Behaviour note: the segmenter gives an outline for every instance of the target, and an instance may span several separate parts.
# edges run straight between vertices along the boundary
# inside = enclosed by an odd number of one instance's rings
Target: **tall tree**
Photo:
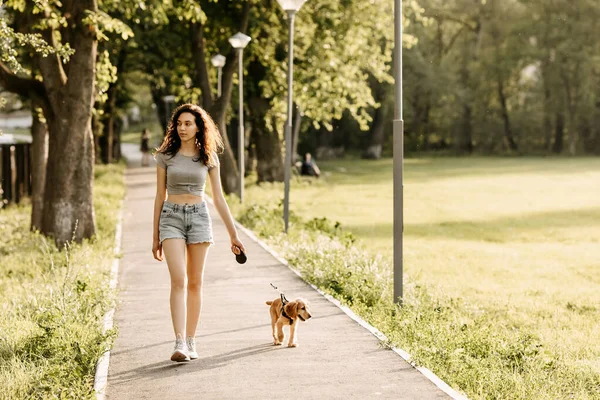
[[[59,247],[73,238],[78,242],[95,234],[95,219],[92,194],[93,180],[94,153],[91,123],[93,102],[95,97],[95,84],[98,35],[102,35],[102,27],[110,29],[119,24],[98,11],[97,0],[84,0],[69,2],[50,1],[29,3],[21,0],[7,2],[7,6],[17,17],[25,15],[31,24],[31,34],[46,43],[52,51],[34,54],[34,63],[41,76],[40,80],[13,70],[3,60],[0,64],[0,82],[8,90],[30,96],[41,107],[49,132],[49,141],[41,232],[53,236]],[[73,51],[69,58],[64,49]]]

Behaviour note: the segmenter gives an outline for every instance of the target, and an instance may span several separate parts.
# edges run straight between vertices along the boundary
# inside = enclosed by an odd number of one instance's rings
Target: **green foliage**
[[[19,61],[17,49],[19,47],[30,46],[36,52],[45,57],[55,53],[65,60],[68,60],[70,56],[75,53],[68,43],[54,47],[45,42],[40,34],[15,32],[15,30],[8,25],[6,18],[0,18],[0,62],[4,63],[17,73],[23,73],[27,72]]]
[[[92,26],[97,35],[97,40],[110,40],[106,33],[117,33],[124,41],[134,36],[132,29],[122,21],[111,17],[108,13],[101,11],[94,13],[89,13],[87,17],[83,21],[84,24]]]
[[[389,27],[393,26],[391,8],[391,3],[380,1],[371,2],[355,1],[340,3],[325,1],[306,2],[295,18],[294,71],[294,99],[309,119],[316,125],[323,124],[331,130],[330,120],[340,119],[346,109],[365,129],[371,118],[365,108],[376,105],[366,78],[369,71],[382,80],[390,80],[389,72],[392,44],[384,39],[391,34]],[[267,73],[259,83],[265,97],[272,100],[273,107],[266,118],[275,117],[280,121],[286,120],[287,64],[287,50],[286,41],[288,33],[287,19],[277,5],[265,3],[256,7],[250,35],[255,38],[251,50],[253,59],[265,66]]]
[[[100,103],[106,102],[107,98],[107,92],[111,83],[114,83],[118,79],[116,66],[111,63],[109,54],[106,50],[99,54],[98,61],[96,64],[96,79],[97,83],[96,88],[96,101]]]
[[[70,243],[60,252],[51,241],[36,232],[29,232],[30,205],[12,206],[0,211],[0,233],[4,239],[0,244],[0,300],[2,307],[0,318],[0,385],[3,398],[90,398],[93,394],[93,380],[96,364],[101,355],[110,345],[116,334],[114,329],[102,334],[103,318],[106,311],[114,305],[114,294],[107,288],[113,255],[117,210],[124,194],[123,166],[96,166],[95,210],[98,221],[97,236],[78,245]]]
[[[571,153],[598,153],[600,142],[592,132],[600,113],[599,102],[597,58],[600,53],[598,42],[594,40],[595,22],[600,16],[600,2],[587,0],[570,1],[518,0],[503,1],[497,0],[478,1],[460,0],[419,0],[425,19],[409,16],[411,23],[406,30],[418,39],[417,45],[405,52],[405,125],[407,147],[411,150],[429,150],[442,141],[460,151],[470,151],[467,142],[483,153],[497,153],[509,150],[507,137],[511,134],[520,152],[562,152],[563,148]]]

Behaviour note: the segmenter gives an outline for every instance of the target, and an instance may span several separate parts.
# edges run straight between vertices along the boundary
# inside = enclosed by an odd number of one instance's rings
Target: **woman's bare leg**
[[[187,246],[188,255],[187,264],[187,274],[188,278],[187,291],[187,312],[186,337],[194,337],[200,316],[202,305],[202,289],[204,268],[209,247],[209,243],[198,243],[196,244],[191,244]]]
[[[184,338],[185,320],[186,316],[185,293],[186,262],[185,255],[186,245],[184,239],[167,239],[162,242],[163,247],[163,251],[168,265],[171,281],[170,304],[171,314],[175,336],[182,339]]]

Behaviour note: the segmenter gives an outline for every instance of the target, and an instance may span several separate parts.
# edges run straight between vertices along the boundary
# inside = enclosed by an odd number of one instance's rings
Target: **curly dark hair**
[[[165,137],[157,152],[173,156],[178,152],[181,146],[181,140],[177,132],[177,122],[180,115],[185,112],[193,114],[195,118],[195,122],[199,130],[196,134],[196,145],[200,153],[198,159],[193,160],[197,162],[200,161],[209,167],[216,166],[219,161],[214,159],[214,154],[222,152],[223,148],[223,144],[221,136],[215,123],[208,113],[198,105],[188,103],[179,106],[174,111],[169,121]]]

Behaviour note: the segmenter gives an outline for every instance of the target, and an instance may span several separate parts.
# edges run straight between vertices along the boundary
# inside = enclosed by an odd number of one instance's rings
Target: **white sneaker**
[[[189,357],[191,360],[198,359],[199,357],[197,351],[196,352],[195,338],[189,335],[186,339],[187,349]]]
[[[177,338],[176,341],[173,353],[172,352],[171,360],[174,361],[179,362],[190,361],[190,359],[187,353],[187,349],[183,339]]]

